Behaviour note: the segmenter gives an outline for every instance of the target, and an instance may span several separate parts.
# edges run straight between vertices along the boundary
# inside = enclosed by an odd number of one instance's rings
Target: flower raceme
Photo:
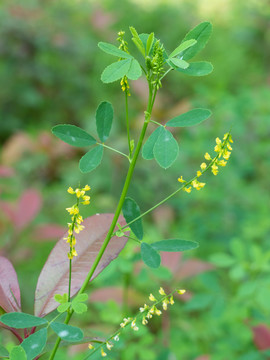
[[[102,357],[106,357],[107,353],[103,350],[104,346],[110,351],[114,346],[113,341],[119,341],[119,336],[122,330],[128,326],[128,324],[133,331],[138,331],[139,327],[137,324],[137,319],[141,318],[141,325],[147,325],[150,319],[155,315],[160,316],[162,312],[157,306],[161,304],[164,311],[166,311],[169,305],[173,305],[174,301],[173,294],[176,292],[181,295],[185,293],[185,290],[180,289],[173,292],[167,295],[164,290],[161,286],[158,293],[162,296],[160,299],[156,299],[156,297],[151,293],[149,296],[149,300],[153,303],[148,305],[146,304],[139,308],[139,312],[135,318],[130,317],[124,318],[119,328],[114,334],[104,341],[100,343],[96,348],[91,344],[87,345],[90,350],[95,350],[88,356],[91,357],[94,353],[99,350]]]
[[[217,175],[219,170],[219,166],[225,167],[229,159],[231,154],[232,148],[230,143],[233,143],[233,141],[230,133],[226,133],[223,138],[223,142],[218,136],[216,139],[216,144],[214,150],[217,154],[213,159],[209,153],[205,153],[204,157],[206,161],[210,161],[209,165],[205,162],[201,163],[200,168],[197,172],[196,177],[189,181],[184,180],[182,176],[178,178],[178,182],[183,184],[182,190],[186,192],[190,193],[193,188],[197,190],[202,189],[205,185],[205,183],[199,181],[198,178],[211,167],[211,172],[215,175]]]
[[[72,206],[66,209],[71,216],[71,221],[68,225],[68,236],[63,239],[67,241],[66,242],[70,244],[70,250],[68,253],[68,257],[71,261],[75,255],[77,257],[77,253],[75,249],[76,241],[76,239],[74,235],[74,232],[78,234],[78,233],[84,229],[84,226],[80,224],[83,222],[83,218],[80,214],[79,209],[79,204],[86,205],[90,204],[90,196],[84,194],[91,189],[89,185],[87,185],[83,188],[78,188],[74,190],[72,189],[74,188],[69,187],[67,191],[69,194],[76,195],[76,199],[77,199],[76,203]]]

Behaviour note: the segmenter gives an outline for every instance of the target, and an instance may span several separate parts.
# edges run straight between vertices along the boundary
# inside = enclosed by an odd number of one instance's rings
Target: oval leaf
[[[141,256],[144,263],[148,266],[152,268],[157,268],[160,266],[161,258],[158,252],[150,245],[146,243],[142,242],[141,247]]]
[[[198,42],[194,39],[190,39],[190,40],[185,41],[180,44],[169,56],[169,58],[171,58],[178,55],[183,51],[189,48],[197,43]]]
[[[184,60],[176,58],[173,58],[168,60],[167,59],[167,63],[172,67],[178,69],[178,68],[183,69],[187,69],[189,67],[189,63]]]
[[[98,134],[99,137],[102,142],[105,142],[109,136],[112,124],[113,118],[113,108],[111,103],[104,101],[98,106],[96,113],[96,126]]]
[[[46,344],[47,338],[47,328],[43,328],[26,338],[21,344],[21,346],[25,351],[27,355],[27,360],[31,360],[41,353],[44,348]]]
[[[202,22],[190,31],[185,37],[183,41],[183,43],[188,40],[193,39],[197,40],[197,43],[183,52],[183,58],[184,60],[188,60],[193,57],[204,48],[210,37],[212,32],[212,24],[208,22]]]
[[[153,131],[153,132],[149,137],[145,143],[142,150],[142,155],[144,159],[149,160],[153,159],[154,158],[154,154],[153,152],[154,146],[159,136],[162,129],[161,125],[160,127],[159,127]]]
[[[81,158],[79,163],[79,167],[82,173],[88,173],[95,169],[101,162],[102,161],[103,153],[103,147],[102,145],[98,145],[89,151]]]
[[[151,244],[154,249],[158,251],[174,252],[185,251],[197,248],[200,245],[196,242],[183,240],[177,239],[170,239],[168,240],[164,240],[156,242]]]
[[[158,138],[154,146],[154,151],[153,149],[154,156],[159,165],[163,168],[166,169],[171,166],[178,156],[179,148],[177,143],[170,131],[162,127],[162,129]]]
[[[0,317],[0,322],[10,327],[19,329],[32,327],[47,324],[47,320],[29,314],[18,312],[12,312],[14,313],[9,313],[5,314]]]
[[[1,345],[0,346],[0,357],[9,357],[9,352],[5,349],[6,348]]]
[[[127,73],[127,75],[128,79],[135,80],[137,80],[142,74],[141,66],[140,65],[138,61],[134,59],[132,59],[131,62],[130,67]]]
[[[82,129],[74,125],[65,124],[61,124],[56,126],[52,128],[52,133],[60,139],[70,145],[78,147],[88,146],[92,145],[96,143],[96,140],[89,134]]]
[[[130,68],[131,60],[129,59],[125,59],[127,60],[123,60],[116,62],[115,62],[106,67],[101,76],[101,78],[102,82],[106,83],[110,83],[118,80],[125,76],[128,72]]]
[[[77,327],[72,326],[56,322],[52,322],[50,325],[50,326],[55,333],[63,340],[70,342],[77,342],[82,340],[84,336],[84,335],[81,329]]]
[[[16,272],[13,266],[9,260],[4,257],[0,256],[0,280],[1,278],[0,285],[0,306],[7,312],[21,311],[20,287],[19,286]]]
[[[104,42],[99,42],[98,45],[99,48],[106,53],[108,53],[108,54],[122,58],[129,59],[127,58],[132,58],[132,56],[121,50],[112,44]]]
[[[42,203],[42,199],[41,195],[37,190],[33,189],[26,189],[28,190],[24,191],[18,202],[18,207],[17,207],[14,219],[14,223],[16,230],[21,230],[25,228],[37,215],[39,212],[41,208]]]
[[[80,314],[81,314],[87,311],[87,309],[88,309],[86,304],[82,303],[72,303],[72,309],[73,309],[75,313]]]
[[[177,68],[176,70],[190,76],[204,76],[210,74],[213,70],[213,66],[210,62],[202,61],[201,62],[197,62],[189,63],[189,67],[186,69]]]
[[[54,294],[59,294],[63,295],[67,291],[69,282],[69,261],[67,255],[69,251],[69,246],[62,237],[57,243],[51,252],[42,270],[38,280],[35,296],[35,314],[38,316],[44,316],[57,308],[58,304],[54,299]],[[85,278],[89,271],[102,245],[111,224],[114,214],[102,214],[89,217],[82,223],[85,228],[79,234],[75,234],[77,240],[76,249],[78,256],[74,257],[72,261],[72,271],[71,296],[74,296],[78,291],[83,283]],[[125,245],[127,241],[126,237],[119,238],[115,236],[111,239],[91,280],[95,278],[112,260],[116,258]],[[123,227],[126,223],[123,217],[119,217],[118,223]],[[119,228],[115,228],[115,232]]]
[[[193,126],[198,124],[209,118],[212,114],[212,112],[211,111],[207,109],[197,108],[180,115],[170,120],[166,123],[166,126],[173,127],[182,127]]]
[[[132,199],[130,198],[126,198],[123,205],[122,209],[124,217],[127,223],[131,222],[131,221],[140,216],[140,209],[136,202]],[[131,224],[129,226],[133,232],[139,240],[142,240],[143,236],[143,230],[142,221],[143,220],[139,219],[138,220]]]
[[[20,346],[17,346],[13,347],[10,353],[10,360],[27,360],[27,358],[25,350]]]

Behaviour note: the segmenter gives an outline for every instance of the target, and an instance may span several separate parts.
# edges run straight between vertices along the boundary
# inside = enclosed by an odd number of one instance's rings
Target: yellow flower
[[[200,166],[201,170],[205,170],[207,166],[205,162],[203,162]]]
[[[166,294],[163,288],[161,287],[160,286],[159,293],[161,295],[166,295]]]
[[[217,167],[214,163],[211,167],[211,170],[214,175],[217,175],[218,173],[218,165]]]
[[[157,301],[155,297],[154,297],[152,293],[149,295],[149,300],[153,302]]]
[[[155,314],[159,316],[163,313],[159,310],[160,309],[155,308]]]
[[[204,158],[207,160],[211,160],[211,155],[210,157],[209,153],[205,153]]]
[[[225,167],[223,166],[226,166],[227,162],[227,161],[222,160],[218,160],[217,163],[217,165]]]
[[[187,182],[182,178],[182,176],[178,178],[178,182],[183,183]]]
[[[183,289],[180,289],[176,291],[181,295],[185,293],[187,291]]]
[[[170,304],[173,305],[174,303],[173,295],[172,297],[171,295],[169,302],[170,300]]]
[[[167,298],[163,300],[162,304],[163,310],[165,310],[166,311],[168,307],[167,306],[169,302],[169,301]]]
[[[108,342],[106,342],[106,346],[108,350],[111,350],[113,346],[113,344],[111,344]]]
[[[141,312],[143,312],[149,308],[149,306],[145,304],[144,303],[144,307],[140,307],[139,310]]]
[[[186,186],[183,190],[188,193],[190,193],[192,188],[190,187],[187,188]]]
[[[72,257],[75,256],[77,256],[78,255],[74,247],[72,250]]]
[[[81,190],[86,191],[88,191],[92,188],[88,185],[84,185],[86,186]]]
[[[94,346],[91,344],[89,344],[88,347],[90,350],[94,349]]]
[[[118,335],[115,335],[113,339],[115,340],[113,341],[119,341],[119,335],[121,334],[116,334]]]
[[[72,187],[69,187],[67,191],[67,192],[71,194],[75,194],[75,192]]]
[[[136,318],[132,321],[131,326],[131,327],[134,331],[138,331],[139,329],[136,324]]]
[[[222,143],[220,139],[220,138],[217,137],[216,140],[216,144],[218,145]]]
[[[200,177],[202,175],[201,171],[197,171],[197,177]]]
[[[102,357],[106,357],[107,355],[106,351],[105,353],[102,347],[101,349],[101,355]]]

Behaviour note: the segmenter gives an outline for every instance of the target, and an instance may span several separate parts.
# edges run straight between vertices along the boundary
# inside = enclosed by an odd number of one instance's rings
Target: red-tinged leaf
[[[67,229],[66,227],[61,226],[54,224],[47,224],[45,225],[40,225],[36,226],[33,234],[33,238],[36,240],[43,241],[41,240],[56,239],[62,237],[65,233]]]
[[[6,201],[1,201],[0,204],[0,208],[4,214],[5,217],[8,218],[11,223],[15,224],[16,218],[16,211],[14,206],[8,202]]]
[[[5,166],[0,166],[0,177],[3,178],[11,177],[15,175],[15,171],[11,167]]]
[[[177,280],[181,280],[186,278],[191,277],[204,272],[212,270],[215,268],[212,264],[195,259],[189,259],[183,263],[178,271],[176,272],[175,277]]]
[[[4,257],[0,256],[0,280],[1,278],[0,285],[0,305],[7,313],[12,312],[20,312],[21,310],[20,289],[18,281],[16,272],[13,266],[9,260]]]
[[[17,209],[16,213],[15,222],[16,229],[22,230],[24,228],[33,220],[38,213],[41,207],[42,201],[41,196],[39,192],[33,189],[29,189],[24,192],[19,200]]]
[[[101,288],[93,291],[90,296],[90,302],[98,302],[98,303],[102,302],[104,303],[110,300],[114,300],[117,303],[121,305],[123,301],[124,296],[122,287],[111,286],[109,287]],[[136,306],[140,305],[144,300],[145,302],[145,296],[143,296],[139,293],[133,289],[129,288],[131,289],[128,289],[127,297],[127,301],[129,305]]]
[[[202,355],[198,357],[194,360],[210,360],[211,359],[209,355]]]
[[[180,263],[181,258],[182,256],[181,252],[162,252],[161,255],[161,264],[171,270],[173,274],[178,270]]]
[[[253,339],[254,343],[259,350],[263,350],[270,349],[270,328],[263,324],[260,324],[260,325],[252,327],[253,337]]]
[[[35,297],[35,315],[42,317],[54,310],[59,305],[54,299],[54,295],[67,293],[68,289],[69,269],[69,261],[67,255],[70,247],[62,237],[57,243],[51,252],[42,270],[38,280]],[[112,214],[97,214],[84,220],[83,224],[86,228],[78,234],[75,234],[77,240],[76,249],[78,256],[74,257],[72,261],[72,271],[71,296],[75,295],[78,291],[83,283],[102,245],[114,215]],[[127,242],[127,238],[123,238],[113,237],[110,241],[108,246],[91,280],[95,278],[112,260],[116,258]],[[124,218],[120,217],[118,221],[122,227],[126,224]]]

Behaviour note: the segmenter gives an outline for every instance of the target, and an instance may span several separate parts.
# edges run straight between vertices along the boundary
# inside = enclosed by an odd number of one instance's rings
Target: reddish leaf
[[[190,277],[207,271],[211,270],[215,268],[212,264],[195,259],[190,259],[186,261],[185,261],[178,271],[175,276],[178,280]]]
[[[270,349],[270,329],[266,325],[260,324],[260,325],[252,327],[253,335],[253,339],[254,343],[259,350],[263,350]]]
[[[33,234],[33,238],[36,240],[40,240],[55,239],[62,237],[65,233],[66,231],[66,227],[58,226],[60,225],[51,224],[47,224],[45,225],[40,225],[36,226]]]
[[[54,294],[60,294],[67,293],[68,289],[69,267],[69,261],[67,255],[69,250],[69,246],[62,237],[57,243],[51,252],[42,270],[38,280],[35,297],[35,316],[44,316],[54,310],[58,305],[54,299]],[[71,295],[75,295],[78,291],[83,283],[102,245],[113,218],[113,214],[102,214],[89,217],[84,222],[85,229],[76,236],[77,240],[76,249],[78,256],[73,258],[72,272]],[[116,258],[127,242],[126,238],[113,237],[110,242],[91,280],[95,278],[112,260]],[[119,221],[120,225],[124,226],[125,222],[124,218],[120,216]]]
[[[15,225],[17,229],[21,230],[27,226],[35,217],[38,213],[41,207],[42,201],[41,196],[39,192],[33,189],[29,189],[24,192],[19,200],[15,218]]]
[[[161,252],[161,261],[162,265],[166,267],[172,271],[172,273],[175,273],[178,269],[180,264],[180,260],[182,256],[181,252]]]
[[[16,271],[10,261],[4,257],[0,256],[0,280],[1,278],[0,285],[0,306],[7,312],[19,312],[21,311],[20,288],[18,282]]]
[[[210,360],[210,356],[208,355],[202,355],[198,357],[194,360]]]
[[[15,175],[15,173],[14,169],[10,168],[12,167],[4,166],[0,166],[0,177],[4,178],[9,177],[11,177]]]

